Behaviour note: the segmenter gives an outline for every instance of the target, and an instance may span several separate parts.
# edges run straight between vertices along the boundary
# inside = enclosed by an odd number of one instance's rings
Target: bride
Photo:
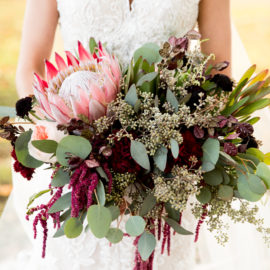
[[[145,43],[150,42],[160,43],[174,35],[179,37],[184,35],[195,27],[197,23],[203,39],[209,38],[208,42],[203,43],[202,49],[206,54],[215,53],[217,62],[231,59],[231,41],[230,0],[222,0],[105,0],[28,0],[23,31],[21,50],[17,73],[17,87],[19,96],[23,97],[31,94],[33,75],[34,71],[44,77],[44,59],[50,58],[56,27],[60,23],[65,50],[74,51],[79,40],[87,47],[88,40],[92,36],[106,44],[107,48],[119,56],[123,65],[129,62],[135,50]],[[88,232],[73,240],[49,236],[46,259],[41,259],[41,251],[42,233],[39,239],[33,240],[31,222],[26,221],[24,217],[26,205],[30,196],[38,190],[46,189],[50,181],[51,171],[36,170],[35,177],[28,183],[17,174],[13,176],[14,189],[0,225],[0,268],[6,270],[19,269],[82,270],[87,269],[124,270],[133,269],[133,257],[134,253],[132,239],[127,238],[120,244],[110,247],[106,240],[97,240]],[[220,248],[207,234],[196,247],[191,237],[175,236],[172,242],[172,250],[170,258],[166,255],[160,256],[160,247],[157,248],[154,265],[156,270],[233,269],[247,270],[252,269],[248,262],[242,269],[230,250],[232,243],[226,248]],[[194,221],[188,211],[184,216],[183,222],[186,228],[194,228]],[[230,66],[226,71],[227,75],[232,75]],[[234,245],[234,250],[245,245]],[[250,262],[252,256],[245,261]],[[244,256],[238,252],[238,256]]]

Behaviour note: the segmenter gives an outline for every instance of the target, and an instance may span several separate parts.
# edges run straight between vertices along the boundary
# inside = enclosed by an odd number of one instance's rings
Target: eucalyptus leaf
[[[31,168],[37,168],[39,167],[44,163],[32,157],[29,153],[28,148],[28,144],[31,138],[32,134],[32,130],[30,130],[28,131],[23,133],[16,139],[15,146],[16,155],[19,162],[26,167]]]
[[[220,144],[218,140],[216,139],[208,138],[205,142],[202,147],[203,151],[202,168],[203,171],[208,172],[214,170],[216,164],[219,158],[220,148]]]
[[[225,201],[229,201],[233,198],[234,192],[233,188],[231,186],[225,185],[220,185],[219,188],[218,193],[218,197],[223,200]]]
[[[179,103],[173,92],[169,89],[167,89],[166,100],[171,104],[175,111],[176,112],[178,111]]]
[[[69,219],[68,219],[65,224],[64,228],[64,232],[67,237],[71,239],[76,238],[80,235],[83,230],[83,226],[81,222],[78,218],[73,217]]]
[[[96,170],[101,178],[105,179],[108,183],[109,181],[108,176],[107,175],[104,171],[102,167],[97,167]]]
[[[149,159],[145,146],[140,142],[132,140],[131,143],[131,150],[130,148],[132,158],[137,162],[140,166],[149,171],[150,169],[150,163]]]
[[[144,232],[141,236],[138,242],[138,252],[139,252],[141,257],[143,261],[146,261],[151,255],[155,249],[156,245],[156,240],[153,234],[152,234],[148,232]]]
[[[144,83],[153,81],[156,78],[158,74],[157,72],[150,72],[152,73],[148,73],[140,78],[136,85],[137,87],[141,87]]]
[[[134,56],[134,62],[136,63],[141,56],[143,60],[145,60],[151,65],[155,63],[160,62],[162,59],[159,53],[160,48],[157,44],[153,43],[147,43],[135,51]]]
[[[156,166],[162,171],[164,171],[166,167],[167,161],[168,149],[166,147],[162,146],[161,146],[156,152],[153,158]]]
[[[125,97],[125,101],[130,105],[131,105],[133,108],[138,100],[137,91],[135,84],[132,84],[131,87],[130,87],[128,92]]]
[[[108,208],[111,213],[112,219],[112,221],[116,220],[119,216],[120,214],[120,210],[118,206],[117,206],[111,205],[113,206],[109,206]]]
[[[179,145],[177,141],[171,138],[170,140],[171,150],[172,154],[175,159],[177,159],[179,155]]]
[[[168,203],[165,203],[165,208],[169,218],[175,220],[177,222],[179,222],[180,218],[180,212],[176,210],[172,207],[170,203],[166,202]]]
[[[93,205],[88,208],[87,216],[88,224],[94,236],[100,239],[105,237],[109,231],[112,220],[112,218],[110,210],[101,205]]]
[[[99,180],[97,187],[97,195],[99,203],[103,206],[105,205],[106,199],[104,186],[102,182],[102,181]]]
[[[157,203],[156,198],[152,193],[149,193],[146,198],[145,198],[141,207],[139,215],[143,217],[144,216],[154,208],[156,204]]]
[[[70,135],[65,137],[59,142],[56,152],[56,156],[59,163],[64,166],[68,166],[68,159],[67,161],[68,156],[67,153],[71,153],[71,154],[79,157],[82,159],[86,159],[90,153],[92,149],[92,147],[90,143],[87,139],[84,138],[79,136]]]
[[[252,155],[253,155],[262,162],[264,161],[264,153],[259,150],[260,149],[254,148],[248,148],[246,152],[247,154]]]
[[[123,238],[123,233],[120,229],[116,228],[110,228],[106,236],[106,238],[111,242],[109,243],[115,244],[121,242]]]
[[[144,231],[146,224],[143,218],[139,216],[131,216],[127,221],[125,225],[126,232],[131,236],[137,236],[141,235]]]
[[[217,169],[214,170],[209,172],[208,172],[204,174],[203,175],[204,180],[207,184],[212,186],[216,186],[220,185],[223,181],[223,176],[221,171]]]
[[[200,192],[199,195],[196,196],[197,200],[202,204],[204,205],[205,204],[209,203],[211,201],[212,195],[210,190],[208,189],[210,188],[204,187],[201,190],[200,188]]]
[[[55,153],[56,151],[57,145],[58,145],[56,141],[52,140],[35,140],[31,142],[33,146],[42,152],[47,153]]]
[[[66,234],[64,233],[65,221],[61,226],[55,233],[53,236],[53,238],[58,238],[63,236]]]
[[[70,182],[70,178],[69,173],[65,171],[61,168],[59,168],[54,176],[52,181],[51,184],[54,187],[62,187]]]
[[[257,168],[256,175],[261,178],[264,182],[267,188],[270,189],[270,171],[269,167],[264,163],[262,162],[258,164]]]
[[[179,234],[184,235],[192,235],[193,233],[183,228],[179,223],[174,220],[169,218],[165,218],[166,223],[170,225],[174,230],[176,232]]]
[[[52,206],[49,210],[48,213],[50,214],[58,212],[66,209],[70,207],[71,203],[71,192],[69,192],[67,193],[58,199]]]

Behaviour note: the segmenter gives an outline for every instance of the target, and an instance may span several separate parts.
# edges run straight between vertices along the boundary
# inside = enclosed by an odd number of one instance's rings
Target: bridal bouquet
[[[33,195],[27,207],[27,220],[33,216],[34,237],[39,223],[43,229],[44,239],[42,256],[45,256],[48,220],[52,218],[56,231],[54,237],[76,238],[85,230],[89,230],[98,238],[107,238],[109,243],[116,244],[126,237],[133,237],[136,249],[134,269],[152,269],[154,253],[157,241],[162,241],[162,254],[166,249],[170,253],[171,232],[192,236],[197,241],[202,223],[206,222],[209,229],[222,244],[227,240],[222,217],[227,215],[235,222],[251,222],[268,238],[270,230],[263,227],[263,220],[255,217],[259,207],[251,203],[259,201],[270,187],[270,155],[262,153],[259,149],[261,143],[253,136],[254,124],[260,119],[253,116],[254,112],[269,105],[270,101],[266,96],[270,91],[266,70],[254,76],[255,66],[251,67],[237,84],[220,72],[228,66],[227,62],[213,66],[208,63],[213,56],[204,56],[198,48],[189,50],[189,40],[199,38],[196,33],[192,32],[181,38],[172,37],[160,47],[155,44],[146,44],[136,51],[132,60],[126,68],[121,68],[116,57],[108,53],[101,44],[91,38],[89,51],[78,43],[78,58],[67,51],[67,63],[57,53],[55,60],[57,67],[46,60],[47,81],[43,80],[35,73],[34,95],[19,100],[16,105],[17,115],[24,119],[21,125],[9,122],[9,117],[2,118],[0,125],[2,132],[0,136],[11,141],[13,147],[14,169],[30,181],[36,169],[45,163],[44,169],[52,169],[52,177],[48,189]],[[182,223],[182,214],[188,208],[199,222],[195,228],[183,228]],[[36,199],[47,193],[52,197],[46,204],[34,205]],[[26,123],[32,123],[31,129],[25,130]],[[234,207],[236,201],[240,202]]]

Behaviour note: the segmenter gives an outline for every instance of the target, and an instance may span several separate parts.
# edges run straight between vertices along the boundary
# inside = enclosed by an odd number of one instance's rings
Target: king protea
[[[55,120],[57,123],[64,124],[68,123],[72,118],[81,119],[87,119],[91,122],[105,115],[108,104],[114,100],[120,89],[121,72],[118,61],[115,57],[106,52],[100,42],[96,52],[92,54],[85,49],[79,41],[78,44],[78,50],[79,60],[71,52],[66,52],[67,65],[63,58],[56,53],[55,57],[57,68],[47,60],[46,63],[47,82],[43,80],[35,73],[34,94],[39,104],[40,110],[48,119]]]

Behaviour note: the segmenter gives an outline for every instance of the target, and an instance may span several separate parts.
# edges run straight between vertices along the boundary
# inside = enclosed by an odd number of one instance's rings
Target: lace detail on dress
[[[133,0],[130,11],[129,0],[57,0],[60,17],[60,24],[66,50],[74,51],[77,45],[79,39],[86,47],[90,37],[94,37],[106,44],[108,49],[115,52],[123,64],[128,63],[132,56],[134,51],[143,44],[150,42],[160,43],[167,39],[172,35],[182,36],[194,27],[197,21],[199,0]]]

